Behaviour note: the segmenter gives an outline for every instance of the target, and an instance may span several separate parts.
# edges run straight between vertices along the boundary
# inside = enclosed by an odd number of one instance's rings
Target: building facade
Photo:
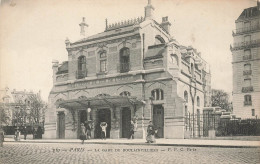
[[[32,106],[33,101],[32,97],[36,97],[40,98],[40,96],[41,92],[35,93],[31,91],[25,91],[27,90],[21,91],[13,90],[11,91],[7,86],[5,89],[1,89],[0,92],[0,104],[1,108],[3,108],[6,115],[8,117],[5,126],[14,126],[31,125],[35,122],[34,112],[33,114],[32,112],[33,110],[31,104]],[[41,119],[35,121],[42,122],[43,121],[43,117],[37,117]],[[38,114],[41,115],[41,113]]]
[[[243,118],[254,118],[260,115],[260,87],[259,83],[260,67],[260,14],[260,4],[258,0],[257,6],[248,8],[244,10],[235,22],[236,24],[236,30],[233,31],[234,44],[231,46],[232,56],[233,80],[233,113],[237,116]]]
[[[65,42],[68,53],[68,60],[60,64],[58,61],[53,61],[53,87],[50,93],[49,98],[48,108],[45,119],[45,131],[44,138],[79,138],[79,134],[80,124],[87,122],[92,125],[92,138],[100,138],[100,122],[107,122],[107,138],[127,138],[129,134],[130,122],[133,119],[137,127],[135,134],[135,138],[144,138],[146,134],[146,129],[151,119],[158,130],[157,137],[162,138],[184,138],[185,134],[185,116],[189,113],[195,113],[200,114],[204,105],[207,100],[209,95],[204,96],[210,86],[210,75],[207,64],[202,58],[199,52],[190,46],[186,47],[179,44],[170,34],[171,23],[168,21],[168,17],[163,17],[161,23],[156,22],[153,18],[154,8],[149,0],[148,4],[145,8],[145,16],[138,18],[112,24],[106,23],[106,27],[104,32],[91,36],[87,37],[75,42],[71,42],[67,38]],[[84,36],[84,29],[87,25],[84,18],[80,24],[82,36]]]

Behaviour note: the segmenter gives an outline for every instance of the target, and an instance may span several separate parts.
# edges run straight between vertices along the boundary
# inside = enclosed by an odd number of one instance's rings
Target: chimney
[[[145,20],[148,20],[153,19],[153,13],[155,8],[152,6],[151,1],[152,0],[148,0],[148,3],[146,7],[145,8]]]
[[[82,20],[83,21],[79,24],[80,28],[80,35],[81,37],[85,37],[85,27],[89,27],[88,26],[85,22],[85,17],[83,17]]]
[[[168,16],[164,17],[162,17],[162,21],[161,25],[163,29],[167,31],[167,33],[171,34],[170,33],[170,28],[171,24],[168,20]]]

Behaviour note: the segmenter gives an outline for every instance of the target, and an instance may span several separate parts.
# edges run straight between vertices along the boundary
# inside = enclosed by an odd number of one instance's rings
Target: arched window
[[[197,98],[197,106],[200,107],[200,99],[198,95]]]
[[[77,78],[79,79],[83,78],[87,76],[86,67],[86,57],[84,56],[80,56],[78,59],[78,65]]]
[[[131,96],[131,93],[127,91],[124,91],[120,93],[120,96]]]
[[[155,38],[155,43],[156,45],[159,44],[165,43],[165,40],[159,35],[158,34]]]
[[[120,52],[120,59],[119,70],[121,73],[126,72],[128,72],[130,69],[130,52],[129,48],[125,47],[121,49]]]
[[[186,91],[184,91],[184,98],[186,102],[187,104],[188,102],[188,92]]]
[[[78,59],[78,70],[85,70],[86,68],[86,60],[85,56],[80,56]]]
[[[154,100],[163,100],[164,98],[164,94],[162,89],[155,89],[151,91],[151,96],[152,96]]]

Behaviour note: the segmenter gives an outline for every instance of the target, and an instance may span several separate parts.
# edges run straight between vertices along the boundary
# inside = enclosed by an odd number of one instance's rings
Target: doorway
[[[111,122],[111,113],[110,109],[106,108],[107,109],[98,109],[97,114],[97,123],[95,127],[94,137],[97,138],[101,138],[101,129],[100,124],[101,122],[105,122],[107,123],[106,134],[106,138],[110,138]]]
[[[125,107],[123,108],[122,109],[121,113],[122,123],[121,130],[122,134],[122,138],[127,138],[129,137],[131,122],[131,109],[130,111],[129,107]]]
[[[64,112],[58,112],[58,126],[57,124],[58,128],[57,126],[58,130],[58,138],[60,139],[64,139],[65,137],[65,116]]]
[[[83,123],[85,126],[85,121],[87,121],[87,111],[85,110],[79,110],[79,117],[78,115],[79,120],[78,129],[81,129],[81,124]],[[81,130],[78,130],[78,134],[77,138],[79,139],[80,133],[81,135]]]
[[[162,106],[163,105],[154,105],[153,108],[153,123],[155,127],[158,130],[156,135],[154,135],[158,138],[163,138],[164,136],[164,110]]]

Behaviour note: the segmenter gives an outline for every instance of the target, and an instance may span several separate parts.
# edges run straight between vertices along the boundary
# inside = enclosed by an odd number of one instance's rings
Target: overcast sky
[[[80,31],[79,24],[84,16],[89,27],[86,34],[89,36],[104,31],[105,27],[105,19],[107,18],[109,23],[112,23],[141,16],[144,16],[144,9],[148,0],[55,0],[13,0],[12,6],[6,3],[0,7],[0,89],[7,86],[11,89],[41,91],[43,99],[47,100],[50,91],[52,87],[52,60],[55,59],[61,62],[68,59],[64,41],[67,36],[72,42],[80,39]],[[232,31],[235,27],[235,21],[243,10],[245,8],[256,6],[256,0],[195,0],[152,0],[152,4],[155,8],[155,19],[161,23],[161,17],[168,16],[171,23],[171,34],[179,43],[186,46],[191,45],[199,51],[204,59],[211,65],[212,81],[212,88],[217,89],[222,89],[230,93],[232,92],[232,66],[231,62],[232,56],[229,48],[231,43],[233,42]]]

